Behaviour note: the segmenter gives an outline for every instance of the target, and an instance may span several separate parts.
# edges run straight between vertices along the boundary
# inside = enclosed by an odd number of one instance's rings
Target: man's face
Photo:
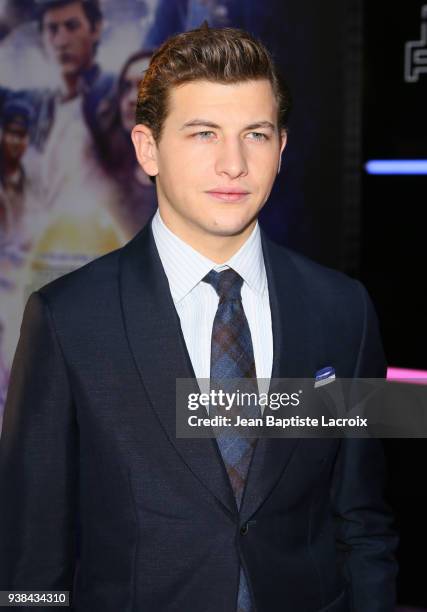
[[[278,171],[280,156],[286,142],[286,134],[278,132],[277,117],[277,103],[269,80],[255,80],[232,84],[225,84],[203,81],[192,82],[173,88],[170,94],[169,113],[166,118],[160,140],[154,149],[155,163],[144,168],[150,174],[157,170],[156,182],[159,207],[172,230],[179,229],[179,234],[185,239],[186,230],[194,236],[231,236],[240,234],[252,227],[259,212],[266,202]]]
[[[123,128],[130,133],[135,124],[135,115],[137,103],[138,89],[138,85],[142,77],[144,71],[148,68],[149,61],[148,57],[131,63],[125,73],[122,84],[122,89],[120,99],[120,115]]]
[[[28,144],[28,132],[23,126],[18,123],[13,123],[13,122],[4,126],[1,141],[1,148],[3,157],[10,162],[15,163],[21,159],[27,148]]]
[[[93,59],[95,43],[99,40],[100,32],[100,25],[93,28],[85,13],[81,1],[76,1],[61,7],[49,9],[44,15],[42,25],[42,33],[44,45],[49,57],[58,64],[63,75],[72,74],[78,74],[91,65]]]

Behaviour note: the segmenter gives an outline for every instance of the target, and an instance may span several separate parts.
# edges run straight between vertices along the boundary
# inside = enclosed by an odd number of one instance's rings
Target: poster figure
[[[29,148],[29,133],[31,128],[32,114],[31,106],[23,99],[12,96],[4,105],[1,119],[0,144],[0,250],[4,253],[5,249],[21,250],[22,257],[31,247],[32,242],[36,235],[37,223],[41,204],[38,186],[37,177],[31,175],[25,166],[25,162]]]
[[[152,53],[148,51],[139,51],[129,57],[122,68],[118,79],[117,94],[97,136],[96,142],[99,157],[108,175],[114,179],[117,194],[117,198],[112,213],[114,217],[125,232],[127,238],[133,237],[141,227],[143,227],[155,210],[157,205],[155,185],[143,171],[136,161],[130,135],[135,122],[138,85],[141,77],[147,68]]]
[[[0,298],[2,323],[0,357],[0,412],[2,408],[2,396],[6,382],[5,371],[9,368],[4,364],[10,364],[19,331],[19,318],[22,314],[23,296],[22,290],[28,258],[37,235],[38,222],[40,218],[40,202],[36,177],[31,175],[25,165],[29,150],[29,133],[31,128],[32,112],[26,101],[18,97],[11,96],[3,106],[0,127]]]
[[[13,240],[23,222],[28,189],[26,175],[22,162],[22,158],[28,148],[29,134],[30,110],[18,102],[15,104],[11,101],[3,108],[0,138],[0,246]]]

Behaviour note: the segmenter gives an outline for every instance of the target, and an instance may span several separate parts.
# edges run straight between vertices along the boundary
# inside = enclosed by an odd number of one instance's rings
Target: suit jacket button
[[[240,534],[242,535],[246,535],[248,532],[248,525],[246,522],[240,529]]]

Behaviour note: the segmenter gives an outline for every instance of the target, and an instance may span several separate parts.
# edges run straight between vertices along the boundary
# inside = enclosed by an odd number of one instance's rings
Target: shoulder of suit
[[[96,258],[88,263],[77,269],[69,272],[43,286],[39,291],[48,303],[53,306],[58,305],[66,305],[68,309],[77,309],[82,301],[86,301],[106,295],[112,295],[118,283],[118,264],[120,253],[123,249],[120,248]]]
[[[291,286],[301,303],[305,306],[306,312],[311,312],[321,325],[330,330],[331,335],[351,329],[355,332],[362,329],[364,320],[368,313],[372,314],[374,310],[371,300],[364,286],[357,280],[341,272],[320,264],[288,248],[267,240],[267,250],[269,258],[275,261],[274,269],[276,274],[290,275],[292,283],[286,283],[287,287]],[[287,298],[282,292],[282,300]]]
[[[283,274],[291,266],[298,276],[301,282],[311,291],[318,291],[331,290],[341,292],[348,292],[359,291],[360,282],[344,273],[319,263],[287,247],[278,244],[267,238],[267,241],[269,253],[275,258],[281,258],[283,266]]]

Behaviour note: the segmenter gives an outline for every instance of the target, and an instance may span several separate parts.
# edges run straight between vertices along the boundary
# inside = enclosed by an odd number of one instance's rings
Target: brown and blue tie
[[[212,329],[210,374],[211,386],[230,389],[227,379],[252,379],[254,392],[257,390],[255,363],[251,335],[241,298],[242,277],[230,268],[220,272],[212,270],[202,279],[213,286],[219,297],[219,302]],[[238,508],[240,508],[248,471],[256,440],[236,434],[231,436],[219,433],[216,438],[234,493]],[[250,612],[252,608],[247,581],[241,566],[239,584],[237,612]],[[252,417],[259,416],[259,409],[255,406],[249,405],[241,408],[239,414],[244,417]]]

